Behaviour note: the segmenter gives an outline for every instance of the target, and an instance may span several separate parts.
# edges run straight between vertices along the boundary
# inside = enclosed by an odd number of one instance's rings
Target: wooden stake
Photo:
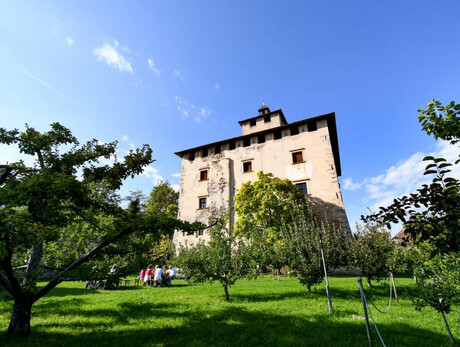
[[[367,309],[365,299],[363,295],[364,291],[362,285],[362,280],[359,276],[357,281],[358,281],[360,288],[360,292],[363,305],[363,309],[366,326],[366,329],[368,338],[369,346],[372,347],[373,345],[369,322]]]
[[[396,288],[393,274],[391,271],[390,274],[391,283],[393,286],[395,297],[397,302],[399,303],[399,299],[398,297]]]

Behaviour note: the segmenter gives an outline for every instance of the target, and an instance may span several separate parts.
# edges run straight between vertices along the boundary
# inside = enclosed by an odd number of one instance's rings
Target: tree
[[[147,212],[152,213],[156,215],[163,215],[170,218],[176,218],[178,213],[178,203],[179,193],[174,190],[169,184],[168,182],[160,182],[154,186],[147,201],[146,208]]]
[[[283,229],[290,225],[293,221],[292,206],[305,205],[306,201],[305,197],[290,180],[274,177],[271,173],[265,174],[262,172],[257,172],[258,180],[254,182],[248,182],[244,183],[235,196],[235,210],[238,216],[238,219],[235,224],[235,234],[250,241],[259,245],[255,250],[255,256],[258,260],[260,265],[269,265],[277,268],[281,267],[279,261],[284,257],[273,257],[282,253],[281,250],[275,251],[274,247],[279,247]]]
[[[425,175],[435,175],[430,184],[425,184],[414,193],[395,199],[393,204],[387,207],[381,207],[377,213],[362,218],[362,220],[388,224],[392,222],[402,221],[406,230],[410,234],[413,244],[420,250],[413,266],[414,274],[418,280],[418,297],[414,300],[417,310],[424,306],[431,306],[442,314],[450,338],[453,343],[453,338],[445,316],[450,310],[450,301],[460,295],[458,288],[460,276],[460,268],[457,263],[460,256],[460,181],[448,175],[453,164],[447,162],[445,158],[436,158],[428,156],[423,159],[431,163],[426,166]],[[420,109],[419,121],[427,134],[449,142],[453,146],[457,146],[460,139],[460,104],[451,103],[444,107],[439,101],[431,100],[426,110]],[[456,159],[455,165],[459,164],[460,160]]]
[[[303,204],[302,207],[296,206],[292,206],[293,219],[291,224],[287,225],[283,232],[283,242],[285,243],[288,254],[288,264],[295,272],[300,282],[305,285],[308,292],[311,292],[311,286],[322,282],[324,278],[323,266],[322,263],[320,246],[320,236],[322,231],[317,222],[317,218],[311,210],[303,208]]]
[[[367,222],[388,223],[401,221],[414,243],[428,241],[434,245],[433,252],[441,254],[460,251],[460,180],[448,176],[452,164],[447,162],[445,158],[435,158],[429,155],[423,159],[432,163],[426,165],[425,175],[436,175],[430,184],[425,184],[414,193],[395,199],[393,204],[387,207],[381,207],[377,213],[361,218]],[[419,117],[423,130],[437,138],[449,141],[451,145],[456,145],[460,138],[460,105],[452,102],[444,108],[438,101],[434,100],[428,104],[428,110],[419,110],[421,113]],[[456,164],[460,163],[457,159]]]
[[[355,239],[353,243],[354,264],[367,278],[367,283],[370,287],[373,279],[378,281],[388,277],[390,271],[388,265],[394,246],[390,239],[390,233],[376,225],[372,225],[366,224],[363,229],[357,224],[357,231],[354,235]]]
[[[0,164],[0,283],[14,299],[14,306],[8,330],[8,335],[30,335],[30,318],[32,305],[50,291],[68,276],[77,274],[80,267],[114,243],[133,233],[153,233],[164,226],[165,220],[158,220],[155,216],[143,214],[138,204],[132,204],[126,209],[121,208],[113,192],[120,188],[124,179],[141,173],[144,167],[152,162],[152,151],[147,144],[140,149],[132,150],[120,161],[116,155],[116,142],[102,143],[94,139],[83,144],[79,143],[69,130],[58,123],[53,123],[50,130],[42,133],[26,125],[26,131],[0,129],[0,144],[16,145],[23,154],[35,157],[35,165],[27,166],[23,161]],[[41,288],[36,287],[37,281],[46,270],[52,278]],[[169,220],[178,227],[186,226],[175,220]],[[100,160],[112,160],[111,164],[102,164]]]
[[[220,218],[210,232],[210,241],[206,243],[202,241],[192,247],[182,247],[179,252],[176,262],[178,266],[189,277],[189,281],[193,283],[203,283],[207,282],[212,283],[216,281],[220,282],[224,289],[226,301],[230,300],[228,289],[231,286],[239,279],[247,276],[255,271],[256,266],[253,260],[252,253],[252,247],[242,239],[237,239],[226,227],[228,218]]]

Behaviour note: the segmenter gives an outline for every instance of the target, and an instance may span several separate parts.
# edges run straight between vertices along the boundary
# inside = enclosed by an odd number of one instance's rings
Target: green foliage
[[[439,312],[450,313],[452,302],[460,297],[460,253],[452,253],[444,256],[438,255],[431,257],[433,246],[427,243],[420,246],[420,250],[414,268],[414,274],[417,279],[417,285],[418,289],[413,299],[416,309],[419,310],[427,306],[431,307]]]
[[[156,215],[164,215],[170,218],[176,218],[178,213],[178,203],[179,193],[175,191],[169,184],[168,182],[160,182],[153,188],[146,205],[147,212]]]
[[[321,230],[318,225],[316,217],[310,208],[305,209],[301,207],[291,207],[293,215],[292,221],[283,231],[283,239],[288,255],[289,265],[295,272],[300,282],[306,286],[308,291],[310,291],[311,286],[322,282],[324,277],[324,272],[322,264],[320,249],[320,240],[321,234],[326,230]]]
[[[360,270],[362,274],[366,276],[368,284],[371,285],[371,281],[375,279],[378,281],[388,277],[390,271],[389,266],[389,260],[393,252],[394,246],[390,239],[390,233],[379,226],[366,224],[363,228],[358,225],[356,227],[357,229],[355,235],[354,233],[353,252],[354,257],[353,260],[354,266]]]
[[[179,255],[176,261],[177,266],[189,277],[190,282],[197,284],[198,283],[212,282],[219,281],[225,290],[226,300],[229,300],[228,287],[234,284],[237,280],[246,276],[253,272],[256,266],[253,260],[251,247],[247,242],[242,239],[238,239],[227,230],[226,226],[227,222],[227,218],[221,218],[217,223],[210,231],[210,241],[206,243],[202,241],[192,247],[182,247],[179,251]]]
[[[242,185],[235,196],[235,209],[239,218],[235,224],[235,231],[236,235],[249,238],[250,239],[254,233],[263,232],[267,242],[271,243],[281,238],[281,230],[283,226],[289,224],[292,220],[291,206],[301,205],[305,203],[305,196],[288,180],[275,177],[270,173],[266,174],[262,172],[257,172],[258,180],[254,182],[247,182]]]
[[[127,177],[132,177],[142,172],[143,168],[153,162],[151,149],[145,144],[141,149],[131,150],[121,161],[116,154],[116,142],[102,143],[94,139],[83,144],[79,143],[69,130],[58,123],[52,123],[51,130],[42,133],[27,125],[25,131],[0,129],[0,143],[17,146],[23,154],[34,156],[36,161],[33,166],[27,166],[21,161],[14,163],[0,163],[0,283],[16,301],[8,333],[18,335],[28,335],[30,331],[30,312],[32,304],[45,295],[65,278],[88,274],[98,267],[100,272],[108,271],[108,266],[104,270],[100,265],[107,266],[108,259],[121,260],[132,248],[126,237],[134,234],[139,239],[144,239],[147,234],[157,234],[158,230],[185,229],[194,228],[188,223],[183,223],[174,218],[159,217],[153,214],[144,213],[139,199],[132,199],[127,209],[120,208],[118,197],[115,192]],[[37,287],[37,280],[44,275],[51,279],[45,286]],[[83,265],[93,259],[101,263]],[[112,164],[102,164],[109,159]]]
[[[456,143],[460,140],[460,104],[457,104],[453,101],[444,107],[439,101],[433,100],[428,105],[427,110],[419,109],[420,114],[418,118],[424,131],[429,135],[433,135],[437,139],[449,140],[452,145]]]
[[[388,223],[402,221],[407,233],[411,234],[411,238],[415,243],[428,241],[434,245],[433,252],[441,254],[460,251],[460,180],[448,176],[452,164],[447,162],[445,158],[435,158],[431,156],[426,156],[423,161],[432,162],[426,166],[425,174],[434,174],[435,176],[430,184],[425,184],[414,193],[394,200],[393,204],[387,207],[380,207],[379,212],[366,217],[362,216],[363,220],[370,222]],[[458,142],[460,133],[459,128],[460,121],[458,116],[460,107],[453,102],[444,108],[438,101],[433,101],[428,104],[428,110],[420,110],[419,119],[424,130],[438,139],[449,140],[453,146]]]

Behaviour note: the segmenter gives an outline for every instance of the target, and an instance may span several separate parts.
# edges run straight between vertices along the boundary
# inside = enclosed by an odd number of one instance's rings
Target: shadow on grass
[[[148,315],[160,315],[173,318],[177,317],[177,313],[169,312],[175,309],[169,305],[161,305],[157,307],[146,307],[142,305],[126,304],[118,308],[118,314],[110,324],[103,323],[99,326],[70,324],[71,334],[66,334],[53,331],[45,325],[33,326],[33,336],[24,340],[7,340],[4,336],[0,338],[2,345],[86,345],[144,345],[243,346],[295,346],[299,345],[316,346],[367,346],[367,339],[364,321],[348,322],[329,316],[304,317],[291,315],[281,315],[250,311],[229,305],[218,312],[209,313],[204,309],[200,312],[186,312],[180,315],[182,319],[177,326],[159,326],[129,325],[123,317],[136,317]],[[386,344],[391,346],[414,345],[424,346],[428,345],[437,346],[450,345],[447,336],[399,323],[378,325]],[[112,327],[112,325],[125,324],[121,330],[104,331],[104,327]],[[375,332],[373,332],[375,345],[379,344]],[[103,315],[113,315],[112,310],[107,310]],[[93,332],[87,330],[93,328]],[[101,313],[90,311],[96,314]]]

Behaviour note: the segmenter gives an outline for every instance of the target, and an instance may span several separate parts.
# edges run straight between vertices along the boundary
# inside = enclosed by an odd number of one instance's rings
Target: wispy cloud
[[[122,141],[129,145],[130,149],[135,149],[135,147],[134,143],[130,141],[127,135],[123,135],[122,137]]]
[[[173,73],[174,76],[182,80],[184,79],[183,75],[178,70],[174,70]]]
[[[175,173],[171,174],[172,177],[177,178],[181,178],[181,173]]]
[[[100,47],[96,48],[92,51],[99,61],[104,61],[108,66],[116,69],[121,72],[126,72],[133,73],[133,69],[131,64],[124,56],[120,54],[119,49],[119,42],[114,39],[112,43],[106,42]]]
[[[428,153],[418,152],[390,167],[381,175],[365,178],[359,182],[354,182],[351,177],[343,179],[343,190],[355,191],[364,190],[365,195],[364,202],[369,206],[372,211],[377,211],[380,206],[386,206],[392,203],[393,199],[413,192],[423,184],[431,181],[432,177],[423,175],[425,168],[429,163],[422,160],[425,156],[429,155],[446,158],[446,160],[452,163],[458,158],[458,147],[450,145],[448,142],[442,141],[437,143],[434,151]],[[457,165],[452,168],[450,176],[460,178],[460,167]]]
[[[177,95],[175,95],[175,101],[176,107],[184,119],[191,117],[196,124],[204,124],[205,120],[209,118],[213,111],[205,107],[197,107],[193,104],[183,99]]]
[[[68,97],[60,91],[50,85],[36,76],[26,70],[23,69],[22,71],[30,77],[32,78],[49,89],[62,96],[66,98]]]
[[[68,37],[65,38],[67,44],[69,45],[67,46],[73,46],[74,44],[74,40],[72,38]]]
[[[156,67],[152,58],[150,58],[147,60],[149,68],[158,76],[160,76],[160,70]]]
[[[188,118],[190,115],[190,110],[195,108],[195,106],[194,105],[190,105],[189,103],[185,101],[177,95],[175,95],[175,101],[177,110],[182,114],[183,118]]]
[[[141,175],[151,179],[154,185],[162,181],[164,181],[164,178],[160,175],[158,170],[154,167],[152,165],[148,165],[150,166],[145,167],[144,170]]]
[[[214,85],[214,89],[216,90],[220,90],[220,84],[219,83],[215,83]]]
[[[197,115],[195,116],[194,121],[198,124],[202,124],[208,117],[211,113],[212,112],[208,109],[204,107],[201,107]]]

